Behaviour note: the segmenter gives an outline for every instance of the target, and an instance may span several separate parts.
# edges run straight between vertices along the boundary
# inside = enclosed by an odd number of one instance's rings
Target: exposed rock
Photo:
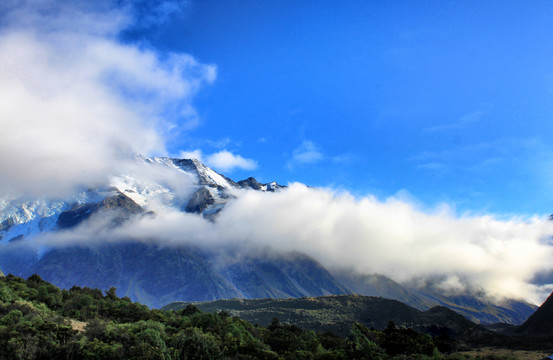
[[[255,178],[251,177],[248,178],[244,180],[238,181],[237,185],[241,188],[247,189],[260,190],[262,189],[262,184],[258,182]]]
[[[22,241],[24,239],[24,235],[20,234],[21,235],[18,235],[8,240],[10,241],[7,242],[15,242]]]
[[[518,332],[525,334],[536,335],[544,335],[549,336],[553,335],[553,292],[548,298],[536,311],[536,312],[532,315],[519,327]]]
[[[73,227],[79,224],[88,218],[95,212],[97,208],[97,204],[82,204],[76,206],[69,210],[61,213],[58,218],[57,224],[60,229],[64,229]]]
[[[14,225],[15,225],[15,221],[11,217],[7,219],[0,223],[0,231],[6,231]]]
[[[90,217],[92,215],[101,211],[114,210],[118,210],[118,215],[113,219],[117,224],[135,214],[143,213],[144,209],[137,204],[131,199],[125,195],[119,192],[115,195],[104,199],[98,203],[89,203],[77,205],[71,209],[60,214],[57,221],[57,224],[60,229],[65,229],[74,227]]]
[[[193,194],[187,205],[185,209],[186,212],[195,213],[200,213],[204,211],[210,205],[214,204],[215,200],[213,196],[207,188],[203,187],[197,191]]]
[[[124,210],[128,214],[138,214],[144,212],[142,208],[131,199],[122,193],[118,193],[117,195],[103,199],[98,205],[98,210],[116,209],[120,209]]]

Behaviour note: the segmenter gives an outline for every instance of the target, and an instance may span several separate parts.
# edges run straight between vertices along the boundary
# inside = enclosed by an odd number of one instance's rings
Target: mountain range
[[[458,294],[452,296],[433,289],[398,283],[385,276],[377,274],[359,274],[327,269],[307,253],[278,253],[268,250],[246,253],[230,244],[211,247],[196,243],[167,244],[139,241],[131,236],[114,240],[108,231],[88,231],[100,224],[102,229],[119,229],[133,219],[149,219],[156,222],[156,209],[165,208],[216,223],[219,215],[231,201],[249,191],[266,192],[286,191],[286,187],[273,182],[261,183],[252,177],[236,182],[193,159],[151,158],[136,157],[137,171],[112,178],[108,184],[80,191],[62,199],[20,197],[0,200],[0,268],[3,272],[25,277],[35,274],[65,289],[75,285],[106,289],[116,287],[119,294],[153,307],[160,307],[174,301],[201,301],[238,298],[252,299],[269,298],[292,298],[355,294],[377,296],[398,300],[424,311],[438,305],[448,307],[475,322],[521,324],[534,312],[536,307],[521,300],[511,299],[496,303],[479,294]],[[48,238],[57,241],[57,237],[64,239],[60,244],[49,243]]]

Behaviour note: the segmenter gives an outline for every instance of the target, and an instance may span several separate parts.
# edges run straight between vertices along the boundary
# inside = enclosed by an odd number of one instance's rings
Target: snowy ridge
[[[175,198],[175,194],[168,187],[149,181],[143,180],[131,175],[120,175],[120,176],[112,178],[110,184],[122,193],[123,193],[139,205],[143,207],[147,208],[150,202],[155,199],[160,201],[165,204],[171,204]]]
[[[179,159],[164,157],[146,158],[136,154],[137,164],[154,164],[175,172],[173,182],[167,181],[161,175],[154,180],[140,174],[123,174],[113,177],[104,188],[81,191],[66,199],[49,199],[45,197],[37,199],[20,198],[11,200],[0,199],[0,242],[5,243],[11,240],[18,240],[45,231],[58,231],[57,221],[61,213],[83,204],[94,204],[119,192],[125,195],[147,211],[152,204],[160,204],[178,209],[182,211],[195,212],[211,219],[224,208],[229,201],[241,195],[239,190],[274,191],[283,187],[275,182],[260,184],[253,177],[238,183],[218,173],[195,159]],[[193,207],[189,206],[194,201]]]
[[[283,188],[286,186],[279,185],[277,182],[273,181],[273,182],[266,184],[262,185],[260,190],[264,191],[265,192],[267,191],[272,192],[277,191],[275,190]]]
[[[218,188],[229,189],[235,188],[237,187],[236,183],[211,169],[195,159],[177,159],[161,158],[165,161],[169,161],[175,166],[186,172],[194,174],[198,177],[198,181],[199,185],[205,185]],[[155,161],[160,158],[154,158]]]
[[[73,206],[91,202],[97,202],[106,197],[107,194],[113,192],[112,190],[100,189],[80,192],[75,194],[68,199],[61,199],[49,200],[45,197],[40,199],[32,199],[20,198],[10,201],[2,201],[0,208],[0,242],[7,242],[36,234],[45,231],[54,231],[57,227],[56,223],[60,214]]]

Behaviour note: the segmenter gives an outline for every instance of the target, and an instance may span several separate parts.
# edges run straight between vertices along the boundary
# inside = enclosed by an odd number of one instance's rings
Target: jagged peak
[[[199,185],[204,185],[216,188],[222,189],[238,188],[238,185],[232,180],[208,167],[195,158],[190,159],[184,158],[183,159],[164,157],[155,157],[148,159],[150,162],[166,164],[174,166],[186,172],[191,173],[197,176]]]
[[[262,184],[258,182],[255,178],[251,177],[248,178],[237,182],[238,186],[241,188],[252,189],[259,190],[262,188]]]
[[[247,179],[239,181],[237,184],[240,188],[258,190],[266,192],[273,192],[278,189],[283,188],[287,187],[286,186],[280,185],[275,181],[268,183],[263,184],[258,182],[255,178],[251,177],[247,178]]]

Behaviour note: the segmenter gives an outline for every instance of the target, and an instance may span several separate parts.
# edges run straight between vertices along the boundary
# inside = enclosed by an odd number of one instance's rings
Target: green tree
[[[216,360],[224,358],[218,343],[212,335],[206,334],[197,328],[190,328],[178,333],[174,340],[173,344],[177,352],[177,354],[180,360]]]

